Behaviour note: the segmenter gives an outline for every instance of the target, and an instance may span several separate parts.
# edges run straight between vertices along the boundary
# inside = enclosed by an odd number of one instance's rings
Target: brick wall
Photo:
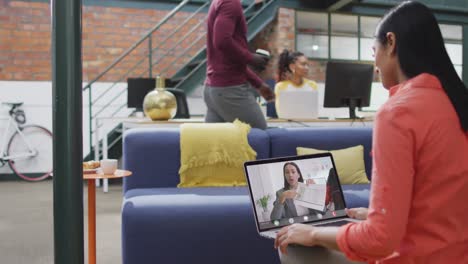
[[[0,0],[0,80],[51,81],[51,30],[50,7],[49,3],[6,0]],[[82,32],[83,80],[88,81],[92,80],[125,51],[161,20],[169,11],[165,10],[128,8],[93,6],[83,6]],[[181,12],[159,29],[152,39],[153,47],[158,47],[153,53],[153,60],[158,62],[153,68],[153,75],[162,74],[166,76],[171,76],[194,54],[206,44],[203,35],[205,14],[201,14],[190,20],[188,24],[172,37],[166,40],[166,36],[182,23],[191,14]],[[269,50],[275,58],[285,48],[295,50],[295,13],[294,9],[279,8],[276,19],[257,36],[252,43],[252,48],[261,48]],[[119,63],[115,68],[105,75],[101,81],[116,81],[123,75],[135,77],[148,75],[148,40],[138,46],[134,52]],[[325,61],[311,61],[311,69],[309,78],[319,81],[324,81]],[[170,49],[175,46],[176,42],[195,25],[201,22],[201,26],[178,46],[167,54]],[[273,59],[267,71],[262,74],[262,78],[275,78],[276,72],[276,60]],[[140,66],[134,66],[140,61]],[[131,68],[135,69],[127,74]]]
[[[0,0],[0,80],[51,81],[51,33],[50,4],[43,2],[28,2],[8,0]],[[160,21],[169,11],[163,10],[128,8],[93,6],[83,6],[82,17],[82,31],[83,81],[89,81],[95,77]],[[161,61],[153,67],[153,74],[162,73],[167,76],[171,76],[182,64],[204,45],[205,39],[201,37],[204,29],[203,25],[186,39],[175,49],[161,60],[161,56],[175,46],[176,40],[187,33],[191,27],[204,19],[205,14],[201,14],[190,20],[177,34],[165,41],[165,37],[186,19],[190,14],[181,12],[159,29],[152,39],[153,47],[159,47],[153,54],[154,61]],[[104,76],[103,81],[118,80],[117,78],[141,61],[141,66],[137,66],[128,76],[135,76],[148,75],[148,41],[144,41],[131,55],[137,55],[126,58],[113,70]]]
[[[50,18],[47,3],[32,3],[3,0],[0,3],[0,80],[50,80]]]
[[[284,49],[295,50],[296,45],[295,30],[295,9],[279,8],[277,18],[269,25],[256,37],[252,43],[253,47],[265,49],[270,51],[273,57],[273,59],[266,71],[261,75],[265,79],[272,78],[276,79],[277,65],[277,60],[279,55]],[[325,81],[325,77],[326,61],[320,61],[310,60],[310,69],[308,78],[316,81],[323,82]]]

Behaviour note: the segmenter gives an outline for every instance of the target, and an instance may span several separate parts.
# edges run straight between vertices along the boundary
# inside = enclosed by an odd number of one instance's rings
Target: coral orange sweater
[[[374,263],[425,264],[468,263],[468,134],[462,129],[454,108],[437,78],[428,74],[422,74],[390,89],[390,98],[378,113],[375,122],[373,142],[373,166],[369,212],[368,219],[360,223],[349,224],[340,228],[337,239],[340,249],[351,259]]]

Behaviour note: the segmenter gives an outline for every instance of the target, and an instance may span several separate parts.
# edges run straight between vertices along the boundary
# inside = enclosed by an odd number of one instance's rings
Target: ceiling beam
[[[328,6],[327,11],[332,12],[337,11],[351,3],[355,1],[353,0],[337,0],[339,1],[335,1],[330,5]]]

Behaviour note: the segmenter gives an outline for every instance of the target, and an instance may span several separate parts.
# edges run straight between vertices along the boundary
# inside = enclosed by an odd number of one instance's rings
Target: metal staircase
[[[203,48],[183,67],[170,79],[170,86],[175,88],[182,89],[188,93],[195,89],[199,84],[203,82],[206,74],[206,48]],[[245,10],[245,15],[248,26],[248,34],[247,39],[250,41],[275,18],[278,1],[263,1],[259,3],[249,6]]]
[[[170,76],[167,82],[168,86],[184,90],[188,94],[204,82],[206,73],[205,18],[211,1],[195,1],[185,0],[181,2],[144,36],[121,55],[99,75],[83,87],[83,92],[87,94],[88,101],[89,153],[84,159],[102,159],[102,153],[95,152],[96,145],[102,150],[102,136],[96,137],[97,128],[101,130],[99,134],[107,137],[109,158],[119,158],[121,154],[122,123],[118,120],[133,113],[134,109],[128,109],[126,104],[127,88],[126,79],[138,77],[152,77],[157,75]],[[264,27],[274,20],[279,0],[247,0],[242,2],[248,26],[248,41],[252,40]],[[165,28],[172,20],[181,21],[169,34]],[[188,5],[197,5],[197,11],[181,13]],[[108,122],[105,127],[100,120],[111,120],[115,118],[115,122]]]

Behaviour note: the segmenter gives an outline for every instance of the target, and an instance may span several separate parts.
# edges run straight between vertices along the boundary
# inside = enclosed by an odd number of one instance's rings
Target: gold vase
[[[170,92],[166,91],[164,87],[164,78],[160,77],[157,77],[155,90],[148,93],[145,97],[143,103],[143,109],[146,116],[150,118],[154,121],[159,120],[166,120],[170,119],[174,117],[177,111],[177,104],[175,96]]]

